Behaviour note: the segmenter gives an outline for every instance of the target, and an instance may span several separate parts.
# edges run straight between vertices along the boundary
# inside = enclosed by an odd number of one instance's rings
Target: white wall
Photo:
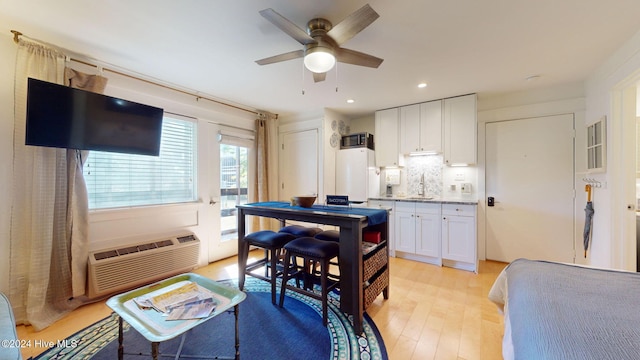
[[[375,114],[369,114],[371,115],[355,118],[350,120],[351,128],[351,133],[357,133],[366,132],[371,134],[375,134]],[[376,141],[375,136],[374,138],[374,144]]]
[[[219,168],[212,166],[214,160],[208,156],[207,143],[214,140],[204,131],[200,131],[206,123],[218,126],[229,125],[253,131],[256,114],[235,109],[179,92],[105,71],[103,75],[110,79],[105,94],[161,107],[169,112],[197,118],[198,128],[198,202],[189,204],[121,210],[93,211],[90,215],[90,250],[98,249],[130,243],[139,239],[171,234],[186,230],[192,231],[202,240],[200,264],[205,265],[208,261],[208,243],[216,230],[207,219],[217,215],[212,213],[212,208],[207,204],[210,196],[218,196],[207,185],[211,177],[219,176]],[[0,291],[8,291],[9,277],[9,249],[12,172],[5,169],[11,169],[13,148],[13,93],[16,47],[9,32],[0,34],[0,149],[0,163],[5,170],[0,175],[4,190],[0,194],[0,257]],[[70,66],[89,73],[96,73],[96,68],[71,62]]]

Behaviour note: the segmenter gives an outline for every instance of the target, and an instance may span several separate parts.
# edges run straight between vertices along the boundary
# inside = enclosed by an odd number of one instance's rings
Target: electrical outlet
[[[458,173],[457,172],[454,176],[454,180],[457,181],[464,181],[465,179],[465,174],[462,172]]]

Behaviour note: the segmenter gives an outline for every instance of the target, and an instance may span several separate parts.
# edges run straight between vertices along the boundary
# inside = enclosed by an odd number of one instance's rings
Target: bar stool
[[[317,234],[322,232],[322,229],[317,227],[307,227],[300,225],[294,224],[296,225],[290,225],[282,227],[278,232],[288,233],[293,235],[297,238],[302,237],[313,237]],[[299,266],[297,259],[294,258],[291,266]],[[283,261],[282,253],[280,260]],[[297,284],[300,279],[296,279]]]
[[[335,230],[324,230],[314,235],[315,238],[321,240],[339,242],[339,231]]]
[[[322,229],[315,227],[307,227],[300,225],[289,225],[280,229],[279,232],[286,233],[293,235],[297,237],[313,237],[317,234],[322,232]]]
[[[281,251],[285,244],[295,239],[295,236],[287,233],[276,232],[269,230],[262,230],[246,235],[243,240],[242,246],[244,247],[243,252],[244,256],[240,259],[239,264],[240,277],[239,280],[239,289],[243,290],[246,275],[270,282],[272,294],[272,303],[276,305],[276,280],[278,276],[282,275],[283,271],[278,269],[278,265]],[[247,260],[250,246],[256,246],[264,249],[264,257],[247,265]],[[264,267],[264,275],[259,274],[253,270]]]
[[[285,294],[286,289],[300,293],[321,301],[323,325],[327,326],[327,310],[328,306],[327,301],[329,291],[333,290],[338,285],[338,281],[329,278],[329,268],[331,259],[338,257],[339,253],[339,243],[321,240],[311,237],[302,237],[291,241],[284,245],[285,254],[284,263],[284,268],[289,270],[283,272],[279,303],[279,307],[283,307]],[[307,265],[316,262],[320,264],[320,272],[319,277],[321,294],[314,292],[313,286],[318,277],[313,266]],[[295,277],[302,276],[303,280],[303,286],[302,288],[287,284],[289,277]],[[305,266],[299,267],[290,267],[291,259],[301,257]]]

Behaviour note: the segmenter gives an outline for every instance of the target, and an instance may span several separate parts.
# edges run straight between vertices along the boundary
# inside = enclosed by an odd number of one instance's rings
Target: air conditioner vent
[[[173,245],[173,242],[170,240],[166,240],[158,242],[155,243],[157,246],[159,248]]]
[[[90,253],[89,260],[89,297],[92,298],[125,290],[194,269],[198,266],[200,242],[194,234],[189,234],[162,240],[135,244],[119,248],[98,251]]]
[[[117,250],[118,254],[120,255],[124,255],[134,253],[139,251],[138,248],[138,246],[130,246],[132,247],[121,248]]]
[[[119,256],[117,250],[109,250],[111,251],[106,251],[93,254],[96,260],[100,260],[108,258],[115,257]]]
[[[193,241],[197,240],[194,235],[187,235],[189,236],[185,236],[179,237],[177,238],[180,243],[184,243]]]

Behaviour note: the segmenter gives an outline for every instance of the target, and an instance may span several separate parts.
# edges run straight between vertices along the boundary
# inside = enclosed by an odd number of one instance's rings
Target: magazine
[[[195,283],[196,282],[190,282],[175,289],[154,296],[142,295],[133,300],[141,309],[153,309],[168,316],[166,320],[200,319],[210,316],[218,303],[211,292]]]

